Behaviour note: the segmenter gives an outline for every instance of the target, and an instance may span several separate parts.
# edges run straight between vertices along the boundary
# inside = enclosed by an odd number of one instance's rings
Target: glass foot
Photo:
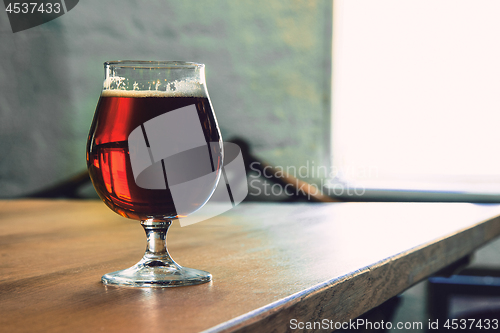
[[[193,285],[205,283],[211,281],[212,275],[205,271],[183,267],[176,264],[170,264],[155,260],[146,262],[143,260],[130,268],[106,274],[100,280],[106,285],[138,287],[171,287]]]
[[[142,259],[136,264],[130,268],[106,274],[100,280],[106,285],[137,287],[169,287],[193,285],[205,283],[211,281],[212,275],[205,271],[183,267],[176,263],[169,255],[166,245],[166,236],[168,229],[171,224],[171,220],[163,221],[156,221],[152,219],[140,222],[145,230],[147,238],[147,246],[146,251]]]

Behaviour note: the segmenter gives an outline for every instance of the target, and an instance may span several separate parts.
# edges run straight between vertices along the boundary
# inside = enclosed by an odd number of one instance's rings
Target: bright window
[[[417,189],[500,192],[500,1],[494,0],[335,0],[334,5],[333,32],[332,131],[332,151],[334,167],[341,172],[341,179],[346,182],[374,188]]]

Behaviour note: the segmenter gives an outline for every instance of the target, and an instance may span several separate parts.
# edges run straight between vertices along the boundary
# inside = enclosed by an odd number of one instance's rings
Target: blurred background
[[[208,1],[112,0],[106,1],[90,0],[79,2],[77,6],[59,18],[28,30],[12,33],[5,10],[0,12],[0,186],[0,197],[6,198],[26,195],[51,186],[86,169],[85,156],[86,139],[103,82],[103,62],[110,60],[179,60],[206,63],[207,87],[225,140],[237,136],[248,141],[254,154],[276,165],[303,165],[308,160],[326,164],[329,143],[332,22],[332,1],[244,1],[212,0]]]
[[[495,152],[500,133],[496,128],[500,120],[500,44],[495,42],[500,34],[500,2],[492,0],[458,0],[369,1],[315,0],[228,1],[91,0],[79,2],[73,9],[57,19],[27,30],[12,33],[6,12],[0,10],[0,198],[26,196],[52,186],[85,170],[85,142],[103,81],[103,62],[110,60],[181,60],[205,63],[208,89],[225,141],[237,137],[245,140],[254,156],[274,166],[290,170],[293,176],[329,189],[332,195],[349,200],[446,200],[500,202],[500,155]],[[82,196],[96,197],[92,187],[88,185]],[[359,188],[356,195],[346,195],[348,188]],[[251,187],[250,196],[257,197]]]

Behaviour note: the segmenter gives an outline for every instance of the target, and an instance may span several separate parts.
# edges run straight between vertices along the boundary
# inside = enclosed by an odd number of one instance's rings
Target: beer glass
[[[122,216],[140,221],[147,235],[147,246],[143,258],[135,265],[127,269],[106,274],[102,278],[103,284],[142,287],[166,287],[198,284],[211,281],[211,274],[204,271],[180,266],[169,255],[166,244],[166,234],[173,220],[189,215],[203,206],[212,195],[220,178],[223,155],[222,139],[205,84],[204,65],[191,62],[113,61],[104,63],[105,77],[102,92],[94,116],[87,143],[87,166],[93,184],[99,196],[110,209]]]

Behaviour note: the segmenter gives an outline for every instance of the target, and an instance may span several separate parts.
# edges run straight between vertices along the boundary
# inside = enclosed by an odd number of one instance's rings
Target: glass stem
[[[172,268],[181,268],[170,256],[167,249],[167,232],[172,222],[170,220],[166,221],[156,221],[152,219],[140,221],[145,231],[147,239],[147,247],[143,259],[142,258],[143,263],[149,266],[168,266]]]

